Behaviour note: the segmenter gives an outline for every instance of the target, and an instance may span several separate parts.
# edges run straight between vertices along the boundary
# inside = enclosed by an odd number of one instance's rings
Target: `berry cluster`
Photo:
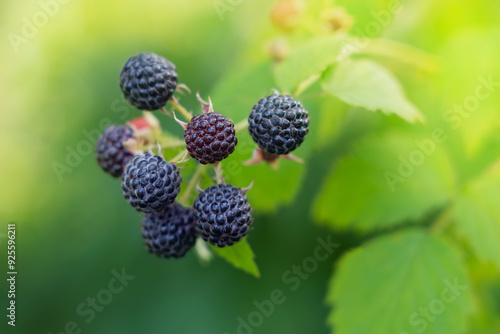
[[[160,257],[177,258],[184,256],[196,243],[198,236],[206,242],[219,247],[231,246],[246,236],[253,221],[250,204],[246,193],[250,188],[241,189],[225,183],[220,170],[219,162],[229,157],[234,151],[238,142],[236,135],[237,130],[230,119],[214,111],[211,101],[207,103],[199,97],[204,112],[193,117],[178,102],[173,96],[176,88],[180,87],[175,65],[156,54],[146,53],[130,58],[123,67],[120,78],[120,85],[126,99],[138,109],[150,111],[160,109],[163,113],[173,117],[184,129],[184,157],[188,154],[202,165],[213,164],[218,184],[203,190],[198,187],[199,193],[191,209],[183,203],[188,199],[196,179],[192,179],[182,199],[177,199],[181,189],[182,179],[178,165],[182,162],[177,157],[169,162],[163,157],[161,145],[173,145],[164,139],[172,136],[164,136],[156,118],[149,113],[124,125],[112,125],[106,129],[96,143],[96,155],[99,166],[106,172],[115,177],[122,177],[121,185],[124,197],[133,208],[145,214],[142,220],[142,237],[148,251]],[[253,108],[248,119],[248,130],[258,146],[255,152],[253,162],[266,161],[274,164],[280,157],[290,157],[292,151],[299,147],[308,132],[309,115],[300,103],[287,95],[274,94],[260,100]],[[178,120],[173,110],[180,111],[188,123]],[[158,155],[152,153],[153,143],[159,143]],[[165,107],[170,101],[173,108],[170,113]]]

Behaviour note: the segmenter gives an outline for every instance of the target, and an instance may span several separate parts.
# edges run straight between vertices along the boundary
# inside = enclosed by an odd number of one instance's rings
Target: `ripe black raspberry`
[[[253,139],[261,149],[268,153],[276,155],[285,155],[291,152],[300,146],[308,132],[309,118],[307,109],[306,111],[300,102],[287,95],[286,96],[275,94],[261,99],[253,108],[249,117],[249,131]]]
[[[234,151],[237,141],[233,122],[221,114],[213,112],[208,112],[194,116],[184,132],[186,147],[191,156],[203,164],[213,163],[221,161],[229,156]]]
[[[194,223],[195,219],[194,210],[190,208],[185,208],[178,203],[174,203],[158,213],[147,213],[142,220],[142,233],[143,239],[149,251],[150,252],[160,257],[169,258],[173,257],[178,258],[183,256],[195,245],[197,234]]]
[[[180,190],[180,185],[182,178],[177,167],[171,163],[165,162],[162,157],[147,152],[134,156],[125,167],[122,182],[122,187],[123,193],[128,202],[138,211],[147,213],[154,212],[159,212],[164,209],[169,205],[173,203]]]
[[[121,88],[127,100],[135,107],[139,109],[152,111],[160,108],[164,106],[173,94],[177,86],[178,77],[175,65],[164,58],[152,53],[142,53],[129,59],[124,66],[121,72],[120,81]]]
[[[124,165],[129,161],[133,154],[123,146],[123,143],[129,139],[134,138],[134,132],[129,126],[123,125],[111,125],[103,132],[97,141],[96,144],[95,152],[99,166],[106,172],[115,177],[120,177],[123,172]]]
[[[224,247],[232,245],[240,240],[246,235],[253,220],[251,213],[251,208],[246,194],[239,188],[229,185],[215,185],[200,193],[193,206],[196,214],[196,229],[203,240],[219,247]]]

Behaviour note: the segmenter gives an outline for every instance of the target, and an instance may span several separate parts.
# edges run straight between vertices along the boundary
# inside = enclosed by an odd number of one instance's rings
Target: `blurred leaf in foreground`
[[[419,230],[411,230],[379,238],[348,254],[341,261],[338,269],[330,284],[328,302],[335,307],[328,320],[334,327],[334,333],[339,334],[365,333],[376,334],[404,334],[425,332],[430,334],[461,333],[465,327],[466,315],[472,308],[471,290],[464,265],[461,260],[458,250],[443,240]]]
[[[301,45],[291,52],[289,56],[275,67],[274,72],[275,77],[278,88],[288,93],[296,92],[300,85],[315,76],[320,74],[330,65],[334,63],[340,54],[347,40],[346,38],[339,36],[329,36],[327,37],[318,37],[307,42]]]
[[[316,201],[313,211],[316,219],[321,223],[339,228],[352,228],[362,231],[368,231],[392,226],[406,220],[419,218],[431,209],[444,204],[452,195],[454,182],[452,167],[438,142],[439,136],[423,138],[401,133],[391,132],[381,136],[373,135],[362,140],[354,150],[352,155],[339,162],[328,178]]]
[[[468,241],[473,250],[477,255],[480,260],[493,263],[500,270],[500,207],[498,203],[500,196],[500,166],[496,165],[496,170],[491,170],[480,178],[466,186],[464,190],[460,193],[453,209],[453,215],[458,225],[458,230],[462,237]]]
[[[374,62],[366,60],[344,60],[336,66],[329,69],[324,75],[322,79],[322,84],[325,91],[336,96],[340,99],[349,104],[356,106],[360,106],[373,111],[380,110],[388,114],[395,114],[409,122],[414,122],[417,120],[422,120],[422,116],[418,109],[406,98],[398,81],[389,71],[380,65]]]

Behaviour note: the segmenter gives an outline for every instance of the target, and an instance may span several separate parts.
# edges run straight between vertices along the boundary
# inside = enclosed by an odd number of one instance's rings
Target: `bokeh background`
[[[140,52],[154,52],[166,57],[177,65],[181,81],[206,96],[213,92],[223,78],[256,63],[271,60],[269,45],[283,34],[271,22],[269,13],[274,2],[260,0],[244,1],[122,1],[73,0],[56,2],[52,16],[25,39],[12,42],[12,33],[22,36],[23,26],[44,8],[41,4],[55,2],[1,0],[0,5],[0,108],[0,220],[3,226],[10,222],[17,222],[17,327],[9,329],[2,314],[1,333],[61,333],[69,321],[75,321],[84,333],[237,333],[238,316],[247,317],[255,308],[252,302],[267,299],[273,289],[286,291],[286,300],[254,333],[330,333],[326,320],[330,311],[325,302],[327,283],[338,256],[370,236],[343,230],[328,229],[315,223],[311,210],[316,195],[322,187],[331,165],[345,153],[345,148],[358,136],[384,116],[365,112],[367,121],[353,122],[349,133],[333,138],[324,135],[308,142],[296,153],[308,160],[293,198],[255,213],[255,227],[249,238],[262,275],[258,279],[234,268],[218,257],[208,265],[201,265],[194,251],[181,260],[164,260],[152,256],[144,250],[139,231],[140,216],[123,199],[118,181],[107,176],[97,166],[92,152],[94,143],[83,133],[100,131],[103,118],[118,124],[142,114],[122,101],[118,81],[120,68],[129,57]],[[480,73],[498,73],[500,33],[500,2],[495,0],[461,1],[404,0],[403,10],[383,32],[383,36],[412,45],[435,55],[443,69],[439,76],[394,64],[395,73],[402,81],[408,96],[432,122],[453,101],[461,101],[476,84],[471,82]],[[282,274],[312,254],[317,244],[316,238],[328,235],[340,246],[338,252],[323,263],[292,293],[282,281]],[[500,284],[498,272],[488,267],[477,272],[489,282],[479,288],[484,294],[490,314],[476,316],[469,333],[493,333],[498,327]],[[107,287],[114,271],[123,269],[136,278],[87,324],[76,312],[77,306]],[[370,11],[386,8],[388,1],[380,0],[335,1],[354,18],[354,29],[373,19]],[[499,122],[477,122],[468,128],[467,150],[474,151],[483,137],[493,133]],[[339,132],[340,120],[351,110],[344,103],[332,102],[336,107],[321,126],[323,134]],[[68,149],[85,151],[59,179],[54,170],[54,162],[67,163]],[[192,94],[183,98],[182,103],[191,110],[199,110]],[[0,247],[4,253],[6,226],[0,232]],[[432,93],[439,91],[436,86],[447,94],[445,103]],[[2,278],[1,305],[5,311],[5,282]],[[167,128],[180,135],[179,129],[162,118]],[[500,111],[495,101],[490,101],[492,113]],[[243,120],[251,109],[237,111]],[[0,262],[3,271],[6,256],[2,254]],[[314,102],[305,99],[306,106],[315,107]],[[491,156],[499,154],[492,149]]]

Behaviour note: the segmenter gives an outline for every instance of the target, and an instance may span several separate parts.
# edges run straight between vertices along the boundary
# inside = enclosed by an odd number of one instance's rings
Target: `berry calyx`
[[[120,77],[120,87],[126,99],[136,108],[150,111],[159,109],[166,105],[167,101],[171,98],[177,86],[178,76],[175,65],[164,58],[152,53],[141,53],[136,56],[130,58],[123,67]]]
[[[122,182],[122,187],[123,193],[126,199],[137,211],[146,213],[155,212],[160,212],[174,202],[180,190],[180,186],[182,178],[177,167],[173,164],[165,161],[162,157],[148,152],[134,156],[125,167]]]
[[[195,211],[196,219],[196,228],[202,239],[211,244],[221,247],[229,246],[239,241],[246,236],[253,221],[251,214],[251,208],[245,191],[239,188],[229,185],[220,184],[211,187],[201,192],[195,201],[193,207]]]

